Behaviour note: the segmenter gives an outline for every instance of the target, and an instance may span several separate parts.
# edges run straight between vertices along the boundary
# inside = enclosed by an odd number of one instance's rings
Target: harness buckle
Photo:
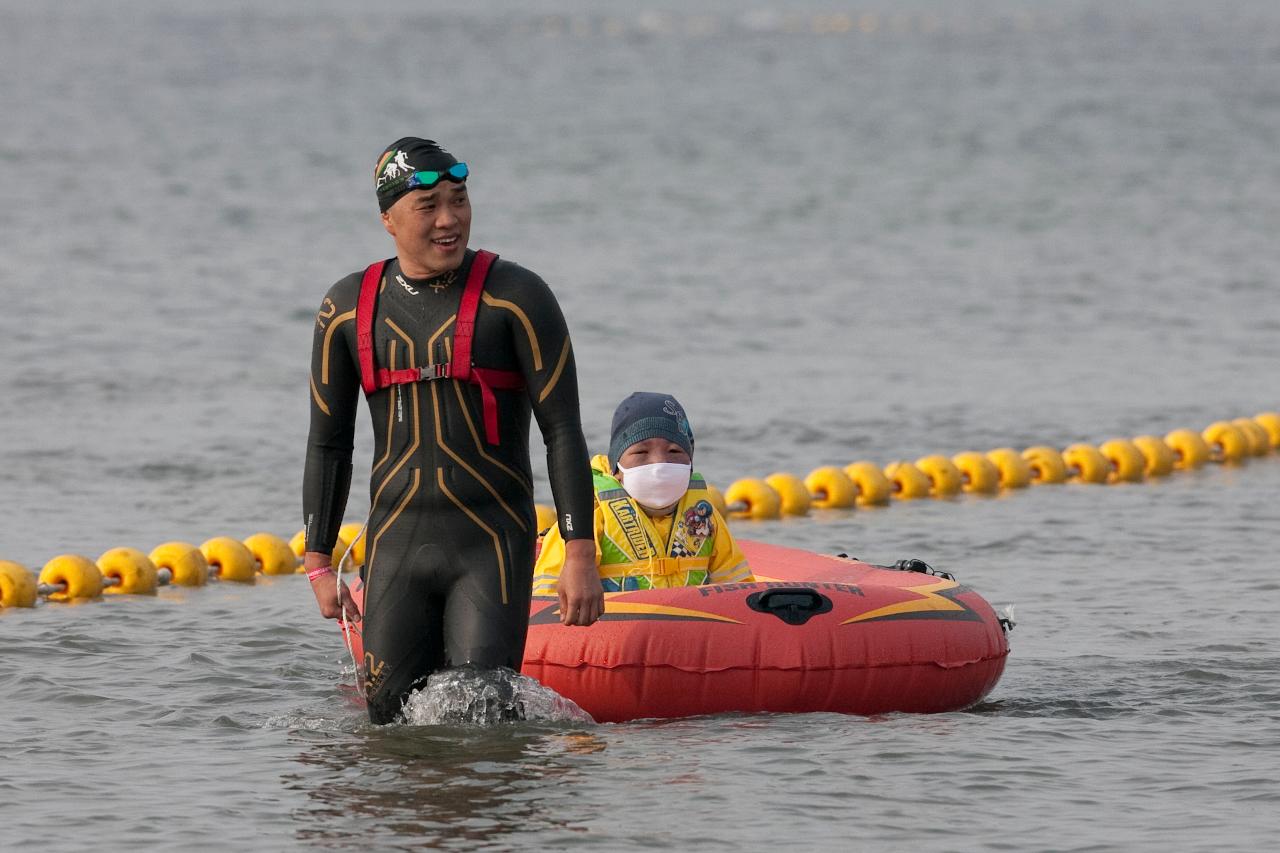
[[[449,365],[447,362],[432,364],[418,368],[418,377],[419,381],[428,381],[447,378],[449,377]]]

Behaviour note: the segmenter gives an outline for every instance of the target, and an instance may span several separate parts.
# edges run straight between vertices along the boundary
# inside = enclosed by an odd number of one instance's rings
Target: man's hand
[[[565,560],[558,579],[558,592],[562,624],[588,626],[598,620],[604,611],[604,598],[595,556],[595,544],[593,539],[568,540],[565,544]]]
[[[322,574],[310,583],[322,616],[332,619],[339,619],[345,609],[348,621],[355,622],[361,621],[361,615],[353,600],[345,583],[339,584],[332,574]],[[327,566],[331,563],[330,555],[319,552],[307,552],[304,556],[304,567],[309,571]]]

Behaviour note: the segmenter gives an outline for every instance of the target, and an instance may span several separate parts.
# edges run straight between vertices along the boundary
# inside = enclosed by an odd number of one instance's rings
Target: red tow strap
[[[497,254],[480,249],[474,256],[455,322],[452,359],[449,364],[394,370],[375,367],[373,329],[379,289],[387,261],[379,261],[369,266],[363,275],[356,313],[357,345],[362,387],[366,394],[394,385],[445,378],[472,383],[480,387],[486,442],[495,445],[499,443],[499,433],[495,390],[518,390],[525,387],[523,376],[518,372],[473,366],[471,357],[476,318],[486,278]]]

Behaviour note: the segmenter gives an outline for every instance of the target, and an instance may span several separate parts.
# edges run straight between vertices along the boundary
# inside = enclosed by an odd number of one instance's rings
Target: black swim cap
[[[444,171],[460,161],[432,140],[415,137],[404,137],[394,142],[385,149],[379,158],[375,171],[375,190],[381,212],[385,212],[402,196],[411,190],[406,186],[409,177],[417,171],[428,170]]]

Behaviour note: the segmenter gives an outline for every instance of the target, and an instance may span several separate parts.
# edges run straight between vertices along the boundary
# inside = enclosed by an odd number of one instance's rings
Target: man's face
[[[471,211],[466,183],[446,180],[429,189],[413,190],[396,201],[382,216],[384,227],[395,240],[398,256],[407,274],[416,278],[427,277],[456,268],[462,263],[469,238]]]

